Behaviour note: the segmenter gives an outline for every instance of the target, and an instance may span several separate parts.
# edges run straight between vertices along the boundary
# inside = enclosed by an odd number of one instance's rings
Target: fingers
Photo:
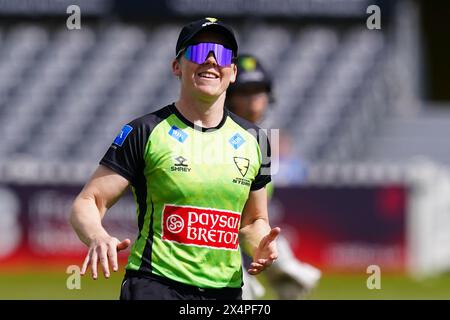
[[[118,270],[118,266],[117,251],[115,247],[110,245],[109,247],[108,245],[108,252],[109,262],[111,265],[114,272],[117,272]]]
[[[248,271],[250,274],[254,275],[258,274],[263,271],[268,267],[271,266],[274,260],[270,259],[258,259],[255,263],[255,261],[251,263],[249,268]]]
[[[249,268],[248,271],[251,274],[257,274],[265,269],[263,264],[252,262],[254,263],[251,263]]]
[[[262,265],[266,265],[269,259],[261,259],[263,258],[259,259],[255,262],[258,264]]]
[[[275,240],[278,236],[280,234],[281,230],[279,227],[278,227],[271,229],[271,230],[261,241],[261,246],[265,247],[266,246],[271,242]]]
[[[261,264],[254,262],[252,262],[249,267],[248,272],[249,274],[254,275],[258,274],[264,270],[264,266]]]
[[[99,258],[103,273],[106,278],[109,278],[110,275],[108,258],[107,254],[107,250],[106,245],[101,245],[97,247],[97,253]]]
[[[114,272],[118,271],[118,257],[117,252],[124,249],[128,248],[131,242],[129,239],[126,239],[121,242],[115,238],[110,238],[97,241],[92,245],[83,263],[81,271],[81,275],[85,274],[90,264],[91,270],[92,277],[95,281],[98,277],[98,263],[99,261],[105,278],[110,278],[110,264]]]
[[[125,249],[128,248],[131,242],[130,239],[126,239],[124,240],[117,245],[117,251],[120,251]]]
[[[89,250],[83,263],[80,274],[83,275],[85,274],[88,266],[91,259],[92,250]]]
[[[273,228],[270,232],[267,237],[269,242],[273,241],[277,238],[281,231],[282,230],[278,227],[274,227],[276,228]]]
[[[248,268],[248,273],[252,275],[256,275],[260,273],[265,270],[268,266],[265,264],[260,264],[252,263],[250,266],[249,270]]]
[[[257,262],[252,262],[250,266],[252,268],[260,268],[264,267],[264,263],[261,263],[261,261]]]
[[[126,238],[128,239],[126,239],[119,243],[115,246],[116,250],[112,249],[115,247],[113,246],[109,246],[108,249],[108,255],[112,266],[115,273],[118,269],[118,263],[117,252],[125,249],[128,248],[131,243],[130,239]]]
[[[257,269],[250,269],[252,268],[248,269],[248,273],[251,275],[256,275],[260,273],[262,271]]]
[[[91,261],[91,269],[92,277],[95,281],[97,278],[97,270],[98,256],[96,251],[95,248],[92,252]]]

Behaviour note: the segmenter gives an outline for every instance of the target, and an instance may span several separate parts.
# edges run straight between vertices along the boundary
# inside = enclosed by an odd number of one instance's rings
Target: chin
[[[221,95],[220,89],[216,88],[207,87],[200,86],[196,88],[198,89],[198,90],[202,95],[212,97],[217,97]]]

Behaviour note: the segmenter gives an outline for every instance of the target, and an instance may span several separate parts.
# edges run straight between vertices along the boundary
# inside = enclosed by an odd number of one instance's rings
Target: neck
[[[225,92],[217,98],[213,99],[203,100],[185,95],[182,94],[179,100],[175,104],[179,112],[187,119],[196,125],[205,128],[210,128],[215,127],[219,125],[223,117],[225,96]]]

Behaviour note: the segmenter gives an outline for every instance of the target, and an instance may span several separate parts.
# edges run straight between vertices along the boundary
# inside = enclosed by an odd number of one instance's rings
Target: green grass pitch
[[[0,270],[0,299],[119,299],[120,287],[123,276],[123,270],[113,274],[109,280],[100,276],[98,280],[92,280],[88,275],[81,278],[81,289],[69,290],[66,286],[68,276],[64,268],[48,270],[34,268],[30,270],[14,270],[10,271]],[[325,273],[318,286],[307,299],[321,300],[328,299],[450,299],[450,274],[445,274],[440,276],[419,281],[404,276],[388,275],[381,275],[381,289],[369,290],[366,285],[367,275],[363,273],[359,275],[351,274],[329,274]]]

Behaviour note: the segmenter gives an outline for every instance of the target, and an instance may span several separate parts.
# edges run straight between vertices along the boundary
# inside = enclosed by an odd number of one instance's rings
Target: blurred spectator
[[[279,139],[279,170],[273,175],[274,183],[281,186],[282,185],[297,184],[303,182],[305,178],[306,174],[306,167],[304,162],[300,155],[294,153],[292,141],[291,136],[286,133],[282,130],[280,130]]]

